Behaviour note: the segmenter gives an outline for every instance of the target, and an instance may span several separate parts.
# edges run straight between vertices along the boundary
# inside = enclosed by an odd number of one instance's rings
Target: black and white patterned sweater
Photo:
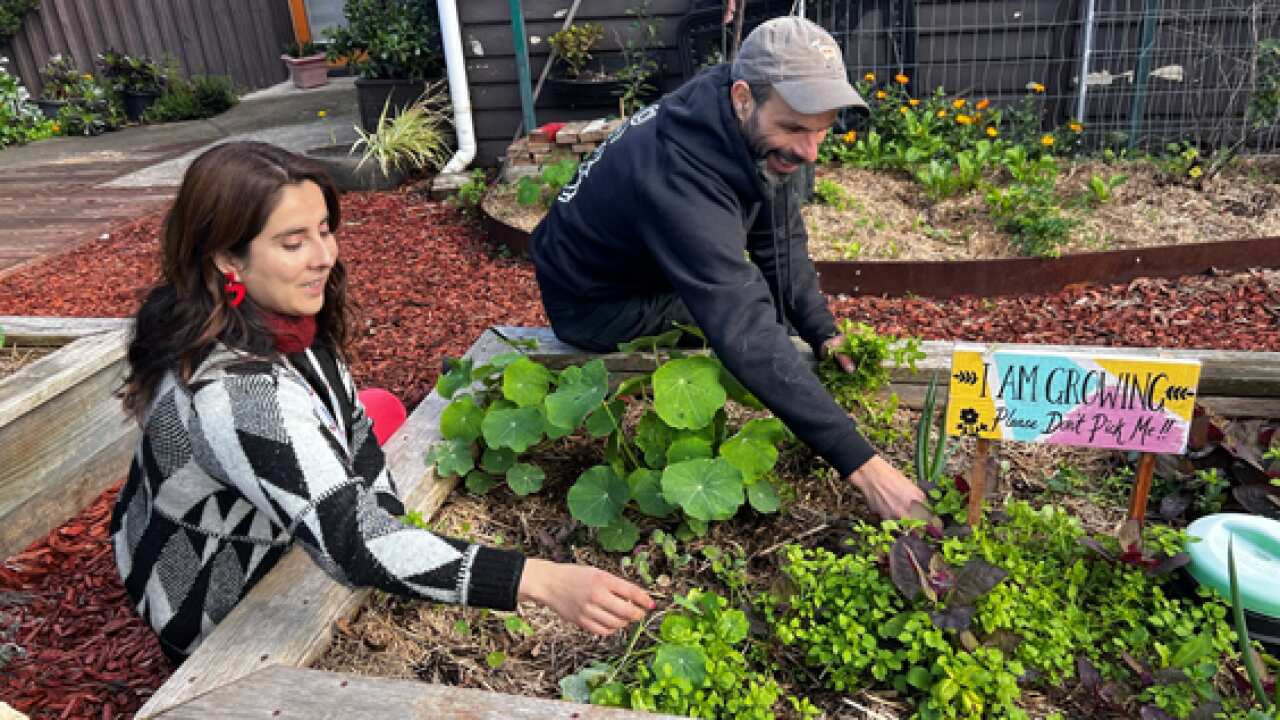
[[[319,346],[276,362],[236,354],[218,345],[185,386],[171,372],[162,382],[144,423],[143,434],[112,515],[111,530],[120,575],[140,614],[156,631],[166,652],[176,660],[189,655],[296,539],[325,571],[343,583],[446,602],[502,609],[513,609],[524,560],[518,553],[483,547],[402,525],[396,516],[404,511],[346,366]]]

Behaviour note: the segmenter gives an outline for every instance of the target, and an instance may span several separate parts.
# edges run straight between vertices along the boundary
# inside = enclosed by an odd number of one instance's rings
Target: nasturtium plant
[[[760,405],[714,357],[684,354],[673,347],[686,332],[702,337],[690,327],[626,343],[623,348],[653,352],[655,370],[624,380],[611,394],[608,370],[599,358],[555,372],[520,352],[501,353],[478,366],[470,360],[449,361],[437,383],[438,394],[451,401],[441,415],[440,432],[445,440],[430,451],[429,460],[440,474],[464,476],[467,489],[481,494],[504,480],[515,494],[526,495],[541,490],[546,474],[520,457],[545,443],[580,431],[604,441],[604,462],[584,471],[567,493],[570,515],[592,529],[607,551],[628,551],[638,542],[639,531],[627,511],[656,518],[680,517],[680,536],[703,535],[709,522],[731,518],[746,504],[759,513],[777,512],[781,503],[774,473],[780,446],[792,437],[780,419],[754,418],[735,430],[729,427],[728,403],[733,400],[753,409]],[[662,358],[662,348],[669,348],[669,358]],[[643,408],[630,414],[629,405]],[[638,421],[623,422],[629,414]]]

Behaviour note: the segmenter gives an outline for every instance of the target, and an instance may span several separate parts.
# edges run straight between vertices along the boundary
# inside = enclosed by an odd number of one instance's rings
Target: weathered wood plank
[[[114,393],[124,378],[126,330],[84,337],[41,359],[0,382],[0,557],[7,557],[55,527],[122,476],[138,430],[123,411]]]
[[[274,664],[164,712],[159,716],[167,720],[222,718],[226,720],[272,718],[279,720],[313,720],[317,718],[359,718],[371,720],[435,720],[440,717],[471,720],[539,720],[553,718],[575,718],[579,720],[621,720],[625,719],[674,720],[674,716],[583,705],[404,680],[371,678],[352,674],[324,672]]]
[[[220,687],[272,664],[305,666],[321,655],[328,646],[333,621],[350,614],[364,602],[369,590],[343,587],[318,568],[303,549],[295,547],[265,576],[138,712],[138,719],[154,717],[201,694]],[[406,506],[430,517],[457,483],[457,478],[440,479],[427,469],[424,456],[431,444],[439,440],[438,418],[446,402],[433,392],[418,406],[384,448],[390,470]],[[465,355],[480,361],[508,348],[491,333],[484,333]]]
[[[65,345],[77,339],[91,335],[130,329],[132,325],[131,319],[117,318],[76,318],[20,316],[0,316],[0,332],[3,332],[9,341],[26,345]]]

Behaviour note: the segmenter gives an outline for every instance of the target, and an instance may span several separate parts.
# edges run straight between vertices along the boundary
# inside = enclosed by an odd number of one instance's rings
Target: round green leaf
[[[544,426],[542,415],[536,407],[499,410],[490,410],[484,417],[481,427],[485,442],[492,447],[508,448],[518,453],[523,452],[542,439]]]
[[[490,474],[499,475],[506,473],[515,462],[516,458],[515,452],[507,448],[486,448],[483,453],[481,460],[481,467]]]
[[[427,456],[428,465],[435,465],[437,473],[441,476],[445,477],[465,475],[475,466],[470,442],[462,440],[448,440],[432,447]]]
[[[440,430],[443,437],[450,440],[462,440],[468,442],[478,439],[481,434],[481,423],[484,417],[484,412],[478,407],[470,396],[464,396],[450,403],[441,414],[440,425]]]
[[[674,430],[668,425],[653,411],[647,411],[637,424],[635,434],[635,444],[645,453],[645,463],[652,468],[660,468],[665,466],[667,450],[674,438]]]
[[[744,479],[749,482],[763,475],[773,468],[777,460],[778,452],[775,446],[765,441],[739,433],[725,442],[720,449],[720,456],[738,469]]]
[[[476,495],[482,495],[486,493],[499,483],[497,480],[491,476],[479,470],[474,470],[467,474],[465,480],[465,486],[468,491]]]
[[[615,520],[605,527],[599,529],[597,534],[601,547],[605,550],[611,552],[629,552],[639,540],[639,529],[625,516],[619,515]]]
[[[504,397],[522,408],[539,404],[547,394],[552,378],[551,372],[544,366],[526,357],[522,357],[507,366],[503,373],[502,389]]]
[[[749,631],[749,624],[744,612],[738,609],[731,609],[723,611],[716,619],[716,634],[726,643],[732,645],[739,643],[746,638]]]
[[[665,644],[658,646],[652,661],[652,670],[657,678],[674,677],[686,679],[695,689],[701,687],[706,675],[706,659],[701,649],[692,646]]]
[[[610,466],[594,466],[583,473],[568,493],[567,500],[572,516],[588,526],[600,528],[608,526],[619,514],[629,499],[629,489],[626,481],[620,478]]]
[[[534,465],[526,463],[516,463],[506,473],[506,479],[513,492],[521,496],[529,495],[541,489],[545,474],[542,469]]]
[[[750,420],[739,429],[735,436],[760,440],[775,446],[785,441],[789,433],[784,423],[776,417],[758,418]]]
[[[782,504],[776,487],[770,480],[761,478],[747,487],[747,495],[750,505],[760,513],[772,513],[777,511]]]
[[[674,508],[662,497],[661,484],[661,476],[657,471],[646,468],[639,468],[631,473],[628,478],[631,496],[635,501],[640,511],[648,516],[661,518],[670,515]]]
[[[743,481],[738,470],[723,458],[690,460],[670,465],[664,471],[661,482],[664,499],[681,507],[688,516],[701,521],[722,520],[733,516],[744,501]]]
[[[615,401],[602,405],[594,410],[586,420],[586,429],[591,436],[597,438],[604,437],[612,433],[617,429],[625,409],[624,402],[616,400]]]
[[[472,378],[473,361],[469,359],[460,359],[446,358],[444,363],[445,372],[438,376],[435,390],[441,397],[449,399],[460,389],[470,385]]]
[[[692,618],[684,614],[668,614],[663,620],[660,631],[661,639],[669,643],[686,643],[696,641],[695,632],[695,624]]]
[[[607,372],[602,361],[597,359],[591,361],[580,367],[572,366],[566,369],[560,374],[556,390],[544,399],[548,420],[555,425],[568,428],[576,428],[582,423],[586,415],[602,403],[608,390]]]
[[[685,435],[675,439],[667,449],[666,458],[668,464],[680,462],[687,460],[713,457],[711,442],[708,439],[694,435]]]
[[[697,429],[705,427],[712,422],[716,412],[723,406],[726,400],[726,391],[719,381],[720,363],[705,357],[690,357],[667,362],[653,374],[654,396],[654,407],[659,416],[669,425],[676,428]]]

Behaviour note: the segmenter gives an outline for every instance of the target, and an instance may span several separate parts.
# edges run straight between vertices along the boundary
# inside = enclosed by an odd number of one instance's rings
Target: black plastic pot
[[[155,101],[160,95],[155,92],[141,93],[130,91],[124,91],[122,94],[123,103],[126,116],[130,122],[140,122],[145,112]]]
[[[361,164],[361,153],[350,154],[350,145],[337,144],[307,149],[305,153],[306,157],[321,165],[341,191],[393,190],[405,181],[406,175],[403,171],[393,170],[388,174],[384,174],[376,162],[371,160]]]
[[[426,82],[397,79],[371,79],[361,78],[356,81],[358,107],[361,126],[367,133],[376,131],[384,106],[388,108],[386,118],[390,120],[419,99],[425,91]]]
[[[66,101],[58,100],[49,100],[39,99],[37,104],[44,116],[50,120],[56,120],[59,115],[60,109],[68,103]]]

